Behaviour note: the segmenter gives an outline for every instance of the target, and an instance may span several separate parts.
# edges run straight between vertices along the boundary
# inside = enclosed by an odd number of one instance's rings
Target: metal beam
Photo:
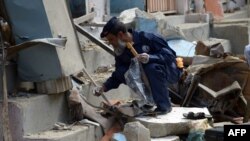
[[[77,31],[86,37],[99,46],[109,53],[114,56],[114,52],[112,48],[103,42],[99,39],[97,38],[93,35],[89,33],[79,25],[75,23],[74,24],[75,26]]]
[[[89,26],[100,27],[104,27],[106,23],[107,22],[93,22],[91,23],[82,23],[79,25],[85,26]]]
[[[93,18],[97,15],[96,14],[95,12],[91,12],[91,13],[84,15],[80,17],[74,19],[74,23],[79,24],[86,22],[90,20],[95,19]]]

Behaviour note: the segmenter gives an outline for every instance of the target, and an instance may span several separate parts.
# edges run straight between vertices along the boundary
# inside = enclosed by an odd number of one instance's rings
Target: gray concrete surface
[[[187,134],[192,129],[204,129],[204,130],[210,127],[210,126],[207,119],[193,120],[187,119],[183,117],[183,113],[194,112],[194,113],[199,112],[203,112],[207,115],[211,115],[210,114],[207,108],[197,108],[177,107],[173,107],[173,109],[170,113],[163,115],[159,115],[156,117],[142,117],[136,118],[136,120],[141,122],[144,126],[150,130],[151,137],[155,137],[155,138],[168,136],[171,135]]]
[[[247,9],[244,8],[244,9],[236,11],[232,13],[225,13],[224,15],[224,19],[235,19],[248,18],[249,17]]]
[[[185,16],[183,15],[174,15],[170,16],[166,16],[164,17],[164,21],[171,25],[175,26],[176,25],[185,23]]]
[[[31,94],[29,98],[23,97],[13,98],[9,99],[9,111],[10,121],[11,133],[14,141],[19,141],[22,137],[22,136],[26,134],[39,132],[44,130],[51,129],[55,123],[59,121],[64,122],[66,122],[69,118],[68,110],[67,107],[66,96],[63,94],[57,94],[55,95],[32,95]],[[0,126],[0,138],[2,138],[3,137],[1,123]],[[2,116],[1,115],[0,120],[1,122],[2,120]],[[2,113],[1,110],[2,110],[0,106],[0,113]]]
[[[91,125],[77,125],[72,127],[72,130],[53,130],[42,132],[36,134],[32,134],[24,136],[24,141],[100,141],[100,137],[102,136],[95,136],[96,132],[100,131],[100,127],[95,127]]]
[[[179,27],[181,31],[182,30],[185,36],[186,40],[191,41],[196,41],[201,40],[199,41],[207,40],[209,37],[210,31],[209,24],[207,23],[185,23],[183,24],[177,25],[178,29]]]
[[[89,73],[94,73],[95,70],[100,66],[106,66],[111,65],[115,63],[114,56],[111,55],[104,50],[98,46],[94,44],[90,44],[93,46],[91,46],[85,42],[87,42],[86,39],[81,39],[83,43],[82,44],[86,46],[84,48],[83,46],[82,54],[86,63],[86,68]]]
[[[210,22],[210,18],[211,18],[209,14],[207,13],[203,14],[199,13],[194,13],[190,14],[186,14],[185,17],[185,23],[209,23]]]

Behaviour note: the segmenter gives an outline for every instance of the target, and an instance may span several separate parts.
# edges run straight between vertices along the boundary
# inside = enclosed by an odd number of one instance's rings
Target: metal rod
[[[110,54],[114,56],[114,52],[113,49],[106,44],[104,43],[100,40],[94,36],[89,33],[79,25],[75,23],[74,24],[75,26],[77,31],[88,38],[89,39],[96,44],[102,48]]]
[[[85,68],[83,68],[83,70],[87,76],[91,81],[94,85],[96,87],[98,87],[98,85],[89,74]],[[113,105],[111,103],[104,94],[101,94],[102,98],[110,105]]]

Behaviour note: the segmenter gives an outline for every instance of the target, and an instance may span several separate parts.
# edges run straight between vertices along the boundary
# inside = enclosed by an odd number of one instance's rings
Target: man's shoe
[[[157,107],[154,111],[155,114],[160,115],[164,115],[172,111],[172,108],[171,108],[168,110],[162,110],[158,108]]]

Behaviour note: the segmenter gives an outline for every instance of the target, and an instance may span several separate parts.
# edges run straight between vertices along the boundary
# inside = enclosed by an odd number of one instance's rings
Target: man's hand
[[[99,96],[103,94],[105,87],[103,86],[97,86],[99,87],[95,87],[93,91],[93,92],[95,96]]]
[[[143,54],[138,54],[137,59],[138,57],[138,59],[141,63],[145,64],[149,62],[149,55],[146,53],[141,53]]]

